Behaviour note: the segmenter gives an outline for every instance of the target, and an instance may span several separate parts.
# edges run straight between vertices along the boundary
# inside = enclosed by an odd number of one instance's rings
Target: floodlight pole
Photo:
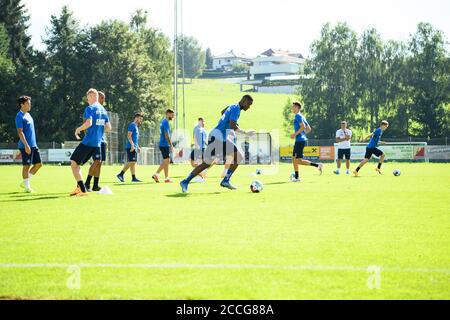
[[[178,51],[178,9],[177,4],[178,6],[178,0],[174,0],[174,100],[175,122],[175,130],[179,129],[178,128],[178,69],[177,71],[178,63],[177,59]]]
[[[186,120],[185,99],[185,41],[183,27],[183,0],[180,0],[180,12],[181,16],[180,18],[181,30],[182,46],[181,50],[182,54],[181,59],[182,57],[182,99],[183,119],[183,133],[186,129]]]

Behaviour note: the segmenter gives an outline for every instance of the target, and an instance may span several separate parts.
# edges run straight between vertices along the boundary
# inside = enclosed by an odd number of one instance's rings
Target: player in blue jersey
[[[102,105],[98,101],[99,96],[97,90],[93,89],[89,89],[87,93],[87,99],[89,106],[85,108],[85,111],[83,116],[84,120],[83,124],[75,130],[75,138],[80,139],[80,133],[83,131],[87,131],[80,145],[76,148],[71,157],[71,167],[73,175],[77,183],[77,188],[69,195],[74,196],[83,196],[87,195],[87,190],[82,178],[81,167],[84,164],[100,149],[103,136],[105,131],[108,132],[111,130],[111,125],[106,111]]]
[[[238,120],[242,110],[247,111],[253,103],[253,98],[249,95],[245,95],[240,102],[229,106],[222,111],[222,116],[219,121],[217,126],[210,132],[208,145],[204,153],[204,159],[202,163],[191,172],[187,178],[181,181],[180,185],[183,193],[186,193],[188,189],[188,185],[197,175],[210,167],[217,158],[224,158],[224,155],[233,155],[234,160],[220,185],[222,187],[232,190],[237,188],[230,183],[230,179],[244,157],[236,145],[236,143],[229,138],[230,131],[239,132],[248,135],[254,135],[256,131],[252,130],[246,131],[238,127]]]
[[[128,127],[127,138],[126,146],[125,147],[127,155],[127,162],[124,166],[122,170],[116,177],[122,182],[124,182],[124,175],[127,170],[130,169],[132,176],[132,182],[135,183],[141,182],[136,176],[136,166],[138,159],[138,153],[140,153],[141,149],[139,145],[139,127],[143,121],[143,116],[137,112],[134,117],[134,121],[130,123]]]
[[[99,182],[101,170],[102,163],[106,160],[106,154],[107,144],[106,140],[105,135],[103,135],[100,148],[92,157],[93,163],[89,169],[89,173],[85,182],[85,185],[88,192],[93,191],[100,191],[101,187],[99,186]],[[99,103],[103,106],[105,106],[105,102],[106,98],[105,93],[99,90]],[[94,184],[91,190],[90,184],[93,177],[94,179]]]
[[[31,98],[28,96],[21,96],[18,100],[18,107],[20,110],[17,114],[15,120],[17,130],[19,138],[18,146],[22,157],[22,175],[23,181],[20,186],[25,189],[25,192],[30,193],[34,192],[30,185],[30,180],[38,171],[42,166],[42,162],[36,140],[34,121],[29,112],[31,109]]]
[[[205,128],[205,122],[203,118],[199,118],[197,126],[194,127],[193,134],[194,146],[191,152],[190,158],[192,167],[195,168],[203,162],[203,158],[204,152],[206,148],[207,142],[207,134]],[[198,182],[203,182],[206,178],[206,170],[199,174],[200,180],[199,178]]]
[[[291,139],[295,139],[295,143],[293,153],[293,158],[292,158],[294,170],[294,177],[290,180],[293,182],[300,182],[299,171],[299,165],[316,167],[320,172],[322,174],[323,165],[319,163],[316,163],[303,159],[304,155],[303,154],[304,149],[308,140],[306,134],[310,132],[311,128],[308,122],[301,112],[302,107],[300,102],[293,102],[292,107],[292,111],[295,115],[294,118],[294,132],[291,136]]]
[[[379,144],[385,144],[385,142],[380,140],[383,133],[389,126],[388,121],[384,120],[380,123],[380,127],[376,129],[373,133],[365,138],[365,140],[371,139],[370,140],[366,148],[366,152],[364,158],[356,169],[353,173],[357,178],[360,170],[371,158],[374,155],[379,158],[379,163],[375,170],[380,174],[382,174],[381,169],[382,164],[385,159],[385,155],[378,147]]]
[[[160,133],[159,148],[161,152],[162,156],[162,162],[156,173],[152,177],[155,182],[159,184],[159,176],[162,171],[164,171],[165,178],[164,183],[173,183],[169,176],[170,155],[173,151],[174,147],[171,137],[170,124],[169,122],[173,120],[175,115],[174,111],[169,108],[166,112],[165,118],[161,121],[160,126]]]

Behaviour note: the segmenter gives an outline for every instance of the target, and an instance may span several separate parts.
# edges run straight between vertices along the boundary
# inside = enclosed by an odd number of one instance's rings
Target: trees
[[[449,134],[450,102],[450,59],[443,33],[435,29],[429,24],[420,23],[416,32],[407,43],[392,41],[383,41],[375,29],[370,29],[363,32],[360,38],[345,24],[340,23],[333,27],[329,24],[324,25],[319,39],[313,42],[311,49],[311,56],[307,61],[304,69],[305,75],[301,81],[300,93],[305,103],[305,113],[314,125],[314,137],[326,138],[331,136],[340,119],[347,119],[356,132],[366,133],[374,129],[382,119],[388,119],[392,125],[387,134],[392,137],[403,137],[412,135],[419,137],[437,137]],[[284,118],[289,121],[288,114],[284,108]]]
[[[207,48],[205,52],[205,61],[206,69],[212,69],[213,67],[213,58],[212,53],[210,48]]]
[[[357,62],[356,55],[358,43],[356,33],[350,29],[348,25],[344,23],[340,23],[333,28],[330,24],[326,24],[321,31],[321,38],[313,43],[311,47],[311,53],[312,57],[307,62],[304,70],[305,76],[301,81],[300,95],[302,96],[306,106],[305,111],[315,128],[313,132],[314,137],[328,137],[332,136],[337,123],[341,120],[353,115],[353,111],[357,106],[357,95],[355,89],[357,79],[356,76],[356,68]]]
[[[178,39],[178,61],[181,63],[184,51],[184,56],[185,74],[187,77],[194,78],[200,76],[205,68],[205,54],[197,40],[193,37],[187,36],[183,36]]]
[[[448,111],[444,106],[450,102],[450,70],[449,59],[443,32],[434,29],[429,23],[420,23],[417,28],[416,32],[409,41],[409,48],[411,55],[408,61],[408,68],[409,72],[407,82],[410,87],[410,94],[412,102],[411,111],[411,117],[418,123],[418,127],[413,129],[413,134],[429,137],[435,137],[449,133],[446,118],[448,118]]]

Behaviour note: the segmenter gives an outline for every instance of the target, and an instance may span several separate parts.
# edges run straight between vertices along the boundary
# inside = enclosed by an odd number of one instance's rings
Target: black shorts
[[[100,153],[100,147],[93,147],[85,145],[81,143],[80,144],[74,151],[70,159],[70,160],[74,161],[79,165],[83,165],[96,153]]]
[[[25,149],[20,149],[20,150],[22,157],[22,163],[24,166],[28,166],[32,164],[34,165],[37,164],[42,163],[39,150],[37,147],[32,147],[31,149],[31,153],[29,154],[26,153]]]
[[[170,147],[160,146],[160,148],[159,148],[161,152],[162,156],[164,160],[166,159],[170,159]]]
[[[203,160],[204,156],[204,153],[206,148],[202,148],[204,149],[192,149],[190,157],[192,161],[194,161]]]
[[[303,159],[303,152],[306,145],[306,141],[296,141],[294,146],[293,153],[293,157],[296,159]]]
[[[101,145],[101,147],[96,151],[92,157],[93,160],[96,161],[106,161],[106,152],[107,144],[106,142],[102,142]]]
[[[371,159],[372,155],[374,155],[379,158],[380,157],[384,154],[383,153],[380,149],[376,148],[366,148],[365,159]]]
[[[338,149],[338,160],[343,160],[345,155],[345,157],[346,160],[350,160],[351,156],[351,150],[350,148],[348,149]]]
[[[215,158],[222,158],[224,162],[227,156],[232,155],[239,152],[239,150],[233,140],[227,138],[224,142],[218,139],[213,135],[211,135],[208,141],[208,145],[204,152],[204,159],[206,163],[211,164]],[[240,156],[243,158],[243,155]]]
[[[130,162],[137,162],[137,158],[138,159],[136,148],[132,153],[131,150],[131,149],[126,149],[127,155],[127,161]]]

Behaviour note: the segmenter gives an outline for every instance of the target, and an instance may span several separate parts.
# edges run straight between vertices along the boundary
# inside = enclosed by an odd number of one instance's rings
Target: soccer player
[[[42,166],[42,162],[37,144],[33,118],[30,114],[31,106],[31,97],[27,96],[21,96],[18,100],[18,107],[20,110],[17,114],[15,120],[17,130],[19,138],[18,146],[22,156],[22,175],[23,181],[20,186],[25,189],[25,192],[30,193],[34,192],[30,185],[30,180],[38,171]],[[33,165],[30,170],[31,163]]]
[[[89,170],[89,173],[85,182],[85,185],[88,192],[95,191],[99,191],[102,189],[99,185],[99,179],[101,171],[102,162],[106,161],[106,152],[107,144],[106,140],[105,135],[103,135],[100,149],[92,157],[93,162]],[[99,91],[99,103],[103,106],[105,105],[105,101],[106,97],[104,92]],[[94,176],[94,184],[91,190],[90,183]]]
[[[203,118],[198,118],[198,125],[193,129],[194,147],[190,156],[191,160],[191,164],[193,168],[194,168],[201,164],[203,160],[203,156],[206,146],[207,134],[205,128],[205,122]],[[205,172],[200,173],[199,175],[201,179],[199,182],[203,182],[206,178],[206,169]]]
[[[350,174],[350,168],[351,150],[351,146],[350,142],[352,137],[352,131],[347,128],[347,121],[341,121],[341,127],[336,133],[336,141],[338,144],[338,149],[337,170],[333,171],[336,175],[340,174],[341,163],[345,155],[346,163],[346,175]]]
[[[295,143],[293,153],[293,164],[295,176],[292,180],[294,182],[300,182],[299,171],[299,165],[316,167],[322,175],[323,164],[319,163],[316,163],[303,159],[303,151],[306,144],[307,140],[306,134],[310,132],[311,128],[305,117],[301,113],[301,106],[300,102],[293,102],[291,111],[295,114],[294,121],[294,129],[295,133],[291,134],[291,139],[295,139]]]
[[[231,177],[243,159],[243,156],[237,147],[234,141],[228,138],[230,131],[240,132],[251,136],[255,134],[255,130],[250,130],[246,131],[240,128],[237,123],[242,110],[247,111],[253,103],[253,98],[249,95],[244,95],[240,101],[240,102],[229,106],[222,111],[222,116],[214,130],[212,130],[209,136],[209,142],[204,154],[204,159],[201,165],[197,166],[180,184],[183,193],[187,193],[190,181],[196,177],[200,173],[211,166],[216,159],[224,156],[225,155],[233,155],[234,160],[229,169],[220,186],[232,190],[237,188],[230,183]]]
[[[160,166],[157,171],[152,177],[155,182],[159,184],[159,177],[160,173],[164,170],[165,179],[164,182],[167,183],[172,183],[172,181],[169,177],[169,173],[170,155],[173,151],[174,147],[170,136],[171,134],[169,121],[172,121],[175,115],[174,111],[169,108],[166,112],[165,118],[161,121],[160,126],[160,137],[159,146],[162,156],[163,160]]]
[[[380,123],[380,127],[376,129],[373,133],[365,138],[365,140],[370,139],[369,143],[366,148],[366,152],[364,158],[354,172],[355,177],[357,177],[361,168],[371,159],[372,155],[374,155],[379,158],[379,163],[375,170],[380,174],[382,174],[381,169],[382,163],[384,162],[385,156],[381,150],[377,148],[379,144],[387,144],[383,141],[380,141],[381,137],[383,133],[389,126],[388,121],[384,120]]]
[[[79,133],[86,130],[86,133],[82,141],[72,154],[71,159],[71,167],[73,175],[77,183],[77,188],[69,195],[74,196],[87,196],[87,190],[82,178],[81,167],[83,165],[100,149],[102,139],[105,131],[108,132],[111,130],[111,125],[106,110],[98,101],[99,95],[97,90],[90,88],[87,93],[87,100],[89,105],[85,110],[83,117],[85,122],[75,130],[75,138],[80,139]]]
[[[122,182],[124,182],[124,175],[127,170],[130,169],[132,176],[132,182],[137,183],[142,182],[136,178],[136,166],[138,158],[138,153],[140,153],[141,149],[139,145],[139,131],[138,127],[142,124],[143,120],[143,116],[137,112],[134,117],[134,121],[130,123],[128,127],[127,138],[126,146],[125,146],[127,154],[127,162],[124,166],[122,170],[116,177]]]

